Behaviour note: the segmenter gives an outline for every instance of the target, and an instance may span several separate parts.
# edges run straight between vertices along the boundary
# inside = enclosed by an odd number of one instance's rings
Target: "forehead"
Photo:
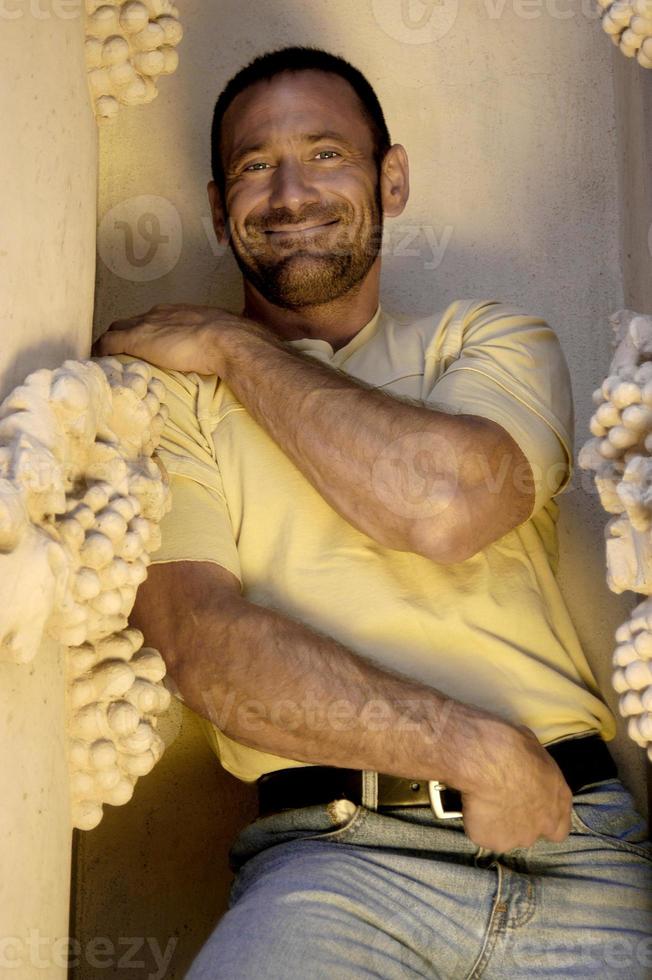
[[[295,73],[286,72],[271,79],[258,82],[237,95],[224,115],[222,126],[222,151],[225,162],[247,144],[290,140],[306,133],[327,132],[338,133],[365,152],[372,153],[373,141],[369,123],[357,94],[346,80],[337,75],[320,71],[310,70]]]

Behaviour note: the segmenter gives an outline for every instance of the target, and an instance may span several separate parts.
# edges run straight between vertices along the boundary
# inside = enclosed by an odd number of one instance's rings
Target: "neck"
[[[377,310],[379,301],[380,263],[378,258],[358,289],[326,304],[291,310],[276,306],[264,298],[261,293],[246,281],[244,285],[245,299],[243,315],[267,327],[283,340],[291,340],[307,338],[325,340],[336,350],[348,343],[372,318]]]

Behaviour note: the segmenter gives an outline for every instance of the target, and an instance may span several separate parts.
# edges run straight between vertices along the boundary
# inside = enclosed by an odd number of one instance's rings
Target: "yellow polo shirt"
[[[572,401],[568,371],[555,334],[543,320],[496,303],[459,301],[440,313],[410,323],[379,310],[370,322],[337,352],[324,340],[304,339],[290,342],[293,347],[393,395],[407,396],[442,411],[482,416],[500,424],[518,443],[536,475],[536,502],[530,519],[461,564],[442,565],[421,556],[382,547],[336,513],[217,377],[155,371],[167,387],[170,415],[158,453],[171,477],[172,508],[162,524],[162,544],[154,562],[189,560],[216,562],[236,574],[248,601],[273,608],[331,637],[365,657],[459,699],[530,727],[544,744],[578,733],[599,732],[606,740],[615,736],[615,720],[601,698],[557,584],[556,502],[551,498],[568,482],[572,460]],[[208,733],[224,767],[249,782],[267,771],[303,764],[242,746],[206,722]],[[394,462],[406,469],[406,500],[420,500],[419,448],[410,458]]]

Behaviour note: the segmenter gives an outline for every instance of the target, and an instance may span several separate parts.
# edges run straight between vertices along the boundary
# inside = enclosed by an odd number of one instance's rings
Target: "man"
[[[600,698],[554,579],[556,493],[567,483],[571,461],[572,408],[568,375],[554,333],[539,319],[491,302],[458,302],[437,316],[402,324],[378,308],[382,218],[400,216],[408,197],[408,160],[403,146],[391,144],[382,111],[370,84],[346,62],[315,49],[288,49],[261,57],[231,80],[217,102],[213,126],[213,178],[208,190],[217,235],[229,241],[244,278],[244,316],[201,307],[163,306],[119,324],[101,340],[100,352],[139,356],[162,368],[171,412],[160,454],[171,476],[173,508],[163,527],[163,545],[136,602],[135,620],[163,656],[185,702],[207,719],[223,765],[240,778],[259,781],[262,816],[237,839],[232,858],[240,869],[227,913],[191,970],[191,977],[437,977],[612,976],[624,968],[642,978],[650,961],[650,857],[642,827],[603,743],[614,735],[614,720]],[[625,943],[618,963],[610,946]]]

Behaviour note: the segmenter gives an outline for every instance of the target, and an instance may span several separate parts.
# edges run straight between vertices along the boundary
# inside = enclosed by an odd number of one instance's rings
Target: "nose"
[[[281,160],[274,171],[269,202],[269,207],[273,209],[284,208],[293,212],[299,212],[306,204],[318,201],[319,197],[317,190],[311,182],[307,169],[298,160]]]

